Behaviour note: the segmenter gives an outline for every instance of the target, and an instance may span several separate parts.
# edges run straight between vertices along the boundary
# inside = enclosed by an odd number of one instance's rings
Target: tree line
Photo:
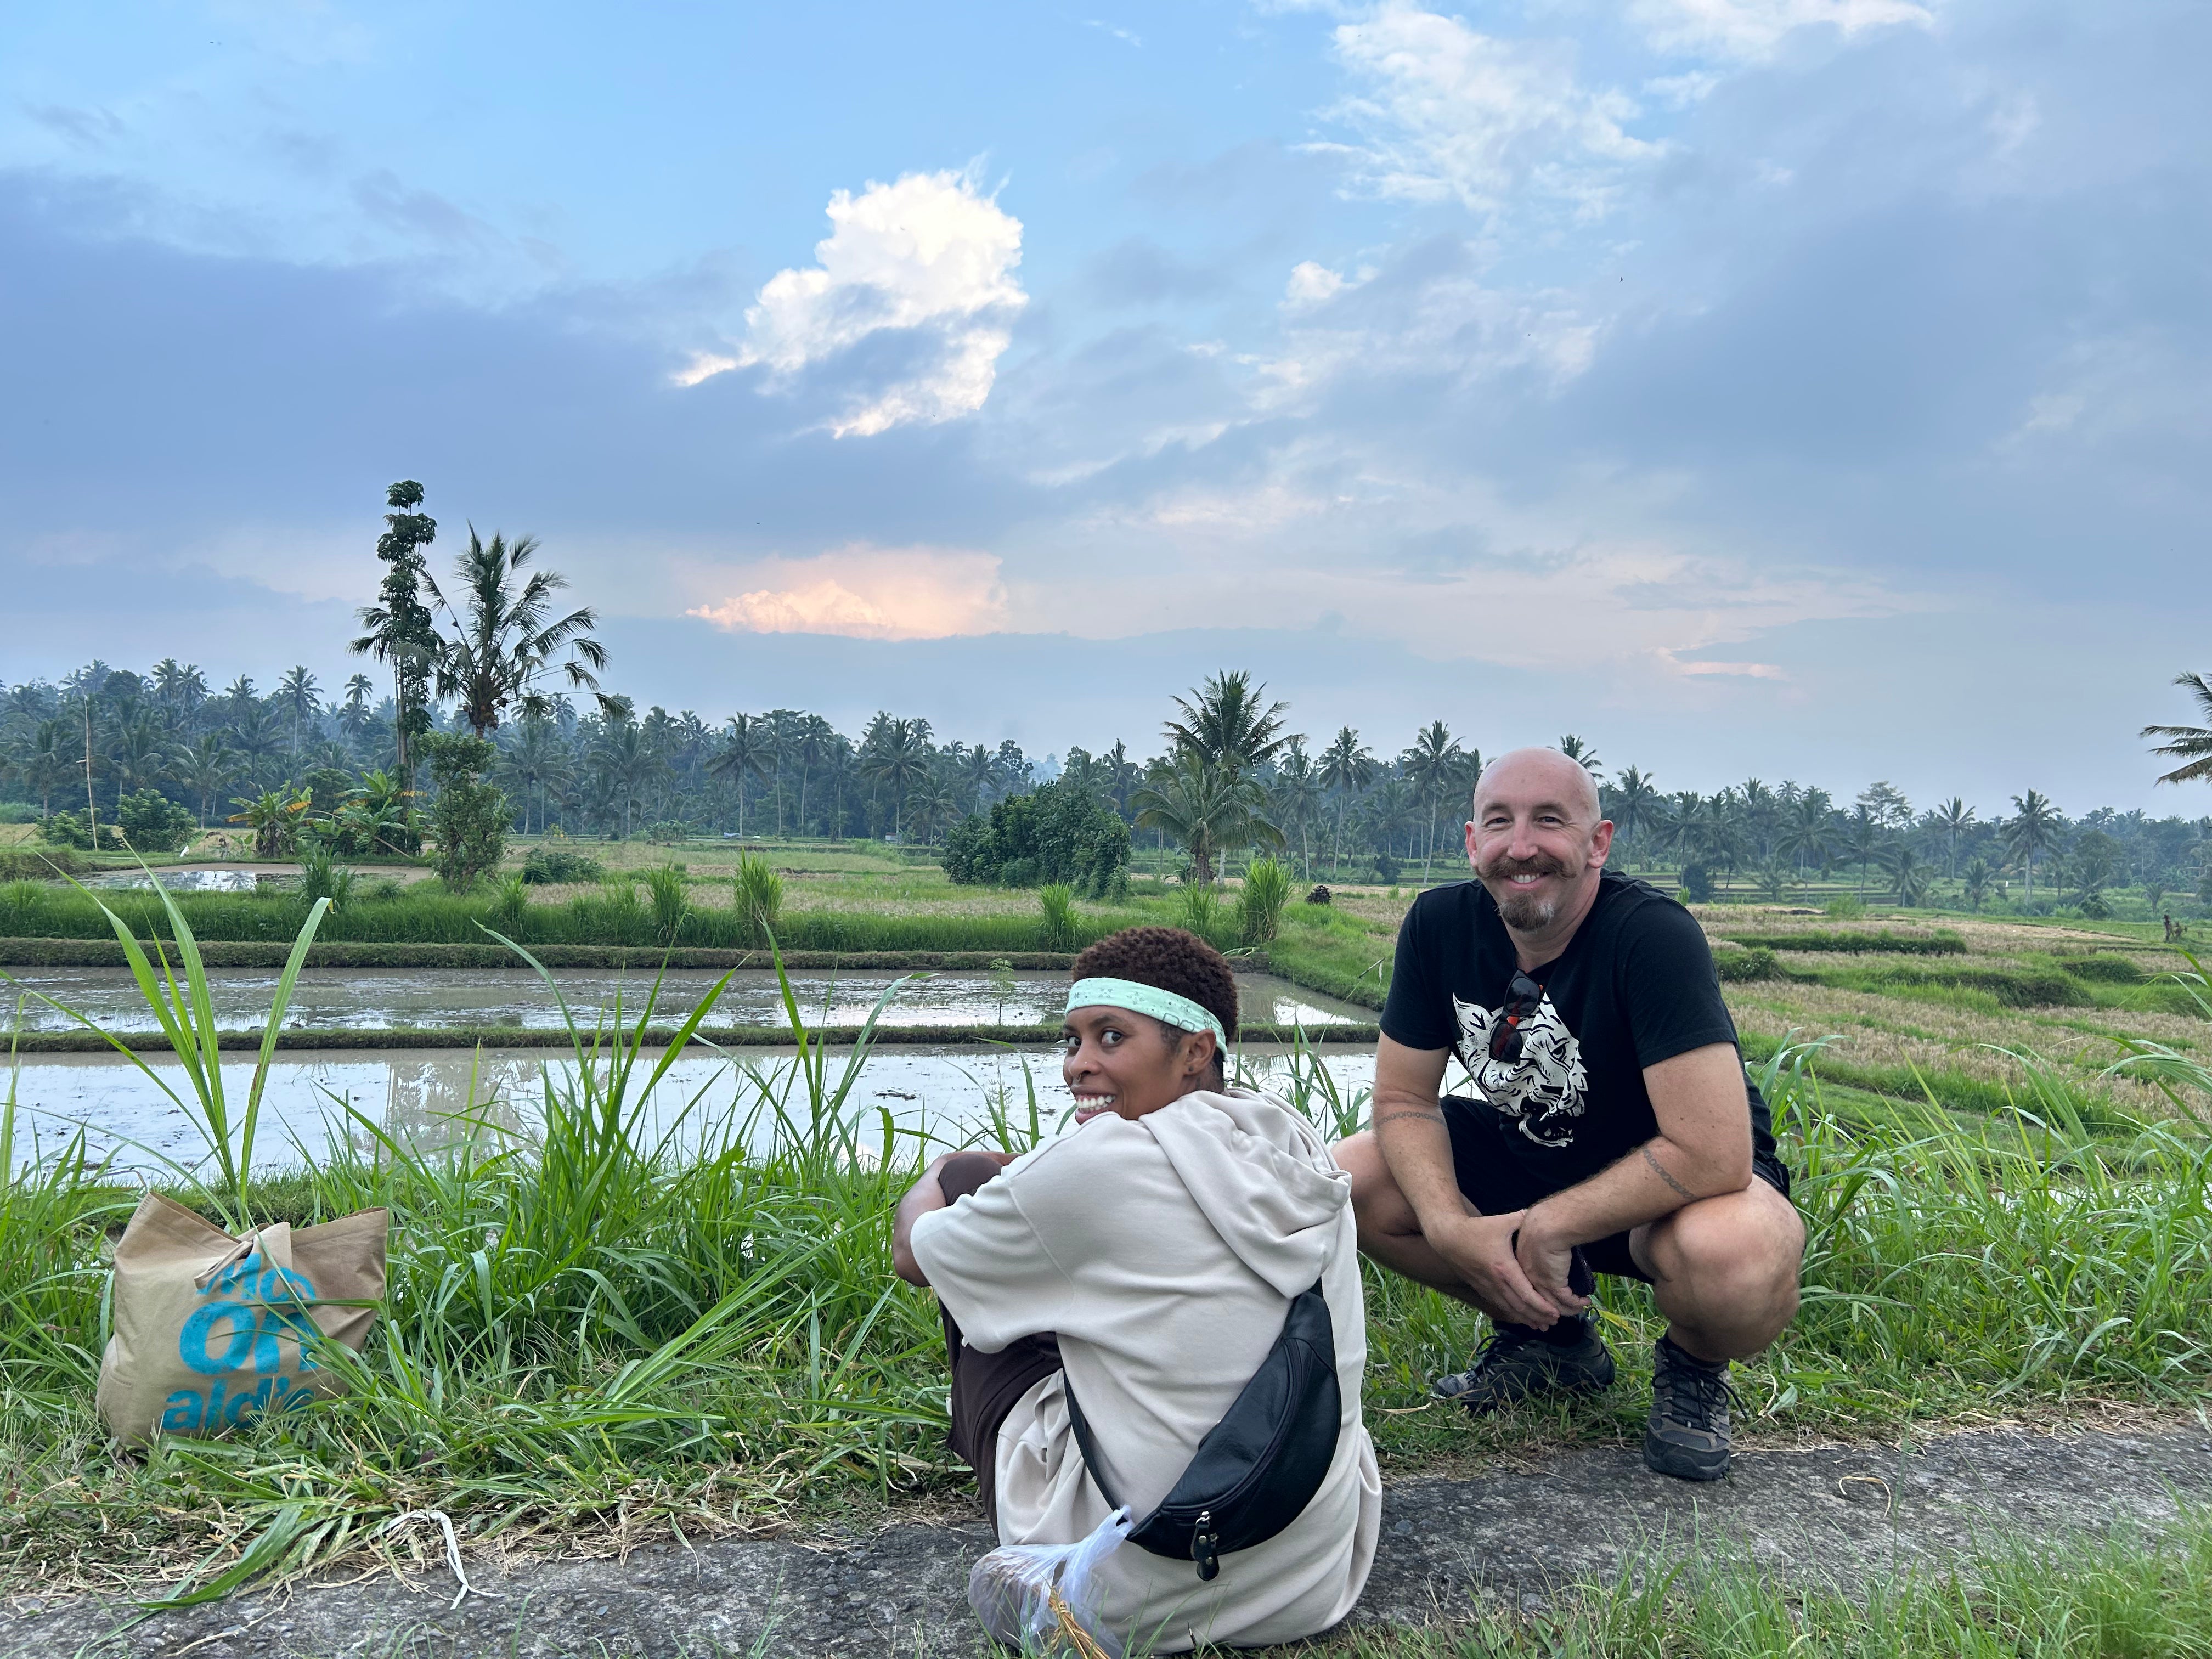
[[[1464,806],[1483,752],[1436,719],[1394,750],[1345,725],[1324,739],[1291,730],[1289,706],[1241,671],[1224,670],[1172,701],[1158,751],[1139,759],[1125,741],[1039,765],[1017,743],[942,739],[927,717],[882,711],[849,734],[820,714],[787,707],[709,718],[636,702],[600,685],[609,661],[588,606],[556,615],[563,576],[537,567],[534,539],[469,537],[441,587],[424,554],[437,535],[418,483],[392,484],[377,555],[386,572],[352,650],[385,670],[386,685],[356,671],[331,687],[303,664],[264,691],[242,675],[218,691],[200,666],[167,657],[143,672],[94,660],[61,679],[0,687],[0,798],[46,823],[49,838],[88,847],[118,828],[141,849],[222,821],[248,824],[262,852],[289,851],[304,826],[351,855],[418,851],[436,791],[417,787],[426,766],[450,786],[501,793],[472,796],[471,817],[520,833],[661,839],[720,833],[944,843],[963,822],[971,854],[993,807],[1055,779],[1128,826],[1136,850],[1200,883],[1257,852],[1279,853],[1308,879],[1423,880],[1455,872]],[[1988,815],[1956,796],[1919,808],[1881,780],[1844,800],[1815,786],[1751,777],[1712,793],[1669,789],[1637,764],[1614,769],[1571,732],[1557,745],[1591,772],[1618,832],[1617,865],[1670,873],[1688,897],[1747,890],[1777,900],[1820,882],[1910,906],[1943,898],[2098,914],[2121,887],[2212,904],[2212,820],[2100,810],[2072,820],[2032,787]],[[2162,754],[2183,758],[2175,782],[2212,776],[2212,727],[2155,726]],[[2212,689],[2186,675],[2190,686],[2212,721]]]

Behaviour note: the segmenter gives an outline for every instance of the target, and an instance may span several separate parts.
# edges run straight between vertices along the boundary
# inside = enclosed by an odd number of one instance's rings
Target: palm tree
[[[624,714],[608,720],[592,747],[592,758],[599,771],[623,798],[623,835],[626,840],[630,832],[632,811],[637,793],[652,784],[665,769],[665,760],[651,744],[637,723]]]
[[[58,718],[39,721],[31,736],[18,750],[14,764],[27,791],[40,797],[43,816],[52,816],[52,795],[68,783],[76,763],[70,757],[70,732],[66,723]]]
[[[1167,722],[1163,732],[1176,748],[1198,754],[1212,763],[1240,775],[1272,760],[1291,739],[1283,728],[1288,704],[1281,701],[1263,704],[1266,685],[1253,687],[1248,672],[1226,670],[1207,678],[1191,697],[1173,698],[1182,718]]]
[[[738,834],[743,836],[745,799],[744,787],[748,778],[766,776],[772,752],[767,725],[761,718],[737,713],[726,720],[723,744],[705,762],[705,772],[719,781],[734,785],[737,793]]]
[[[457,697],[460,714],[478,738],[499,726],[503,714],[512,707],[525,714],[550,715],[552,705],[537,684],[564,647],[570,653],[558,669],[571,687],[596,690],[609,655],[595,637],[596,613],[587,606],[552,620],[552,595],[568,586],[567,578],[551,570],[522,574],[538,550],[535,538],[524,535],[509,546],[497,532],[489,544],[481,542],[471,526],[468,548],[455,560],[454,578],[460,584],[461,603],[456,607],[426,573],[422,583],[458,629],[439,641],[434,674],[439,696]]]
[[[1427,838],[1425,843],[1423,884],[1427,885],[1432,857],[1437,811],[1450,786],[1456,781],[1462,750],[1440,719],[1418,732],[1413,744],[1400,758],[1401,772],[1429,807]]]
[[[1825,863],[1832,842],[1829,801],[1824,792],[1812,789],[1791,803],[1777,841],[1777,852],[1793,860],[1802,877],[1808,865],[1816,866]]]
[[[860,757],[859,774],[864,780],[890,790],[894,805],[894,836],[902,836],[903,802],[908,793],[927,775],[929,753],[927,722],[879,715]]]
[[[2016,815],[2005,824],[2002,832],[2008,849],[2024,860],[2026,877],[2026,898],[2032,902],[2035,857],[2055,843],[2063,825],[2053,803],[2031,788],[2025,797],[2012,796]]]
[[[228,728],[231,744],[246,760],[249,776],[258,781],[259,763],[276,756],[282,747],[283,739],[267,708],[252,697],[250,690],[242,702],[234,696],[233,704],[235,711]]]
[[[1900,845],[1890,852],[1882,860],[1893,882],[1897,904],[1901,908],[1918,908],[1927,902],[1932,878],[1923,862],[1909,847]]]
[[[107,774],[114,779],[118,794],[154,787],[169,775],[173,758],[167,732],[158,716],[149,710],[144,710],[118,728],[109,742],[106,756]]]
[[[1929,820],[1931,827],[1946,835],[1948,850],[1947,875],[1956,876],[1956,857],[1960,836],[1977,823],[1977,812],[1959,797],[1954,797],[1931,812]]]
[[[1986,860],[1978,857],[1970,860],[1966,869],[1962,884],[1962,896],[1977,912],[1988,897],[1992,879],[1992,872]]]
[[[1576,762],[1595,778],[1601,778],[1606,768],[1585,740],[1576,734],[1570,733],[1560,737],[1558,746],[1559,752]]]
[[[312,719],[319,708],[317,678],[303,665],[296,665],[282,678],[274,696],[276,702],[291,714],[291,748],[295,762],[300,750],[303,721]]]
[[[1871,863],[1881,847],[1882,824],[1869,805],[1863,801],[1857,805],[1847,823],[1845,845],[1860,866],[1861,875],[1856,894],[1863,901],[1867,874]]]
[[[574,770],[565,745],[561,743],[550,719],[526,716],[519,725],[519,738],[503,757],[504,766],[517,783],[525,805],[525,834],[530,833],[530,791],[538,792],[538,830],[543,832],[546,820],[545,804],[550,786],[565,781]]]
[[[1327,791],[1321,779],[1319,769],[1300,744],[1293,744],[1278,769],[1273,795],[1280,823],[1297,828],[1300,837],[1303,879],[1311,880],[1309,827],[1325,805]]]
[[[808,714],[801,720],[794,734],[790,752],[800,769],[800,789],[799,808],[799,835],[806,835],[808,786],[812,769],[821,764],[836,733],[827,720],[818,714]]]
[[[1379,765],[1370,750],[1361,744],[1357,731],[1344,726],[1322,756],[1319,773],[1323,785],[1337,795],[1336,828],[1332,844],[1332,878],[1340,866],[1340,849],[1346,811],[1351,799],[1364,791],[1373,781]]]
[[[2152,754],[2182,760],[2185,763],[2155,780],[2160,783],[2178,783],[2212,779],[2212,726],[2154,725],[2143,727],[2138,736],[2166,738],[2171,740],[2151,750]],[[2212,685],[2201,672],[2184,672],[2172,683],[2191,691],[2203,717],[2212,721]]]
[[[200,805],[200,828],[206,829],[213,796],[226,788],[235,771],[231,750],[224,744],[219,734],[204,733],[183,751],[172,769],[176,782],[189,793],[198,796]]]
[[[1607,787],[1609,815],[1621,837],[1635,844],[1644,831],[1657,826],[1663,811],[1663,799],[1655,787],[1654,779],[1633,764],[1624,769],[1618,781]]]
[[[1191,854],[1191,878],[1199,884],[1210,884],[1215,880],[1214,856],[1221,848],[1257,842],[1279,848],[1285,843],[1280,830],[1265,815],[1266,797],[1258,781],[1187,749],[1162,768],[1131,797],[1137,828],[1157,830],[1181,842]]]

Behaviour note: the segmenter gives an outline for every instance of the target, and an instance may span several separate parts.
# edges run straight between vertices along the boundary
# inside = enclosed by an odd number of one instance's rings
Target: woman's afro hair
[[[1238,997],[1233,972],[1218,950],[1191,933],[1174,927],[1147,926],[1124,929],[1091,945],[1076,958],[1072,973],[1076,981],[1095,977],[1121,978],[1170,991],[1191,1000],[1215,1015],[1232,1040],[1238,1029]]]

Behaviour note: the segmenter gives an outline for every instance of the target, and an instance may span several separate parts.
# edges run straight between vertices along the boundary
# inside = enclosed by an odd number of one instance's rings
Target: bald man
[[[1653,1471],[1698,1481],[1723,1476],[1730,1457],[1729,1363],[1765,1349],[1796,1313],[1804,1237],[1763,1100],[1747,1077],[1705,935],[1687,910],[1652,888],[1604,869],[1613,835],[1589,774],[1559,752],[1522,749],[1492,763],[1477,784],[1465,844],[1475,879],[1423,892],[1401,925],[1379,1045],[1370,1127],[1334,1149],[1352,1176],[1361,1247],[1375,1261],[1490,1314],[1496,1328],[1466,1371],[1436,1380],[1433,1391],[1485,1414],[1537,1395],[1599,1392],[1615,1375],[1589,1302],[1595,1272],[1645,1280],[1670,1324],[1655,1347],[1655,1393],[1643,1450]],[[1448,1063],[1456,1057],[1472,1092],[1442,1096]]]

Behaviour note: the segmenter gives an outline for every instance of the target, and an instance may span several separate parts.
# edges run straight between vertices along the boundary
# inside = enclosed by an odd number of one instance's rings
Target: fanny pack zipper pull
[[[1192,1557],[1196,1565],[1198,1577],[1201,1582],[1210,1582],[1219,1574],[1219,1564],[1216,1548],[1218,1538],[1210,1529],[1211,1510],[1200,1511],[1196,1522],[1192,1542]]]

